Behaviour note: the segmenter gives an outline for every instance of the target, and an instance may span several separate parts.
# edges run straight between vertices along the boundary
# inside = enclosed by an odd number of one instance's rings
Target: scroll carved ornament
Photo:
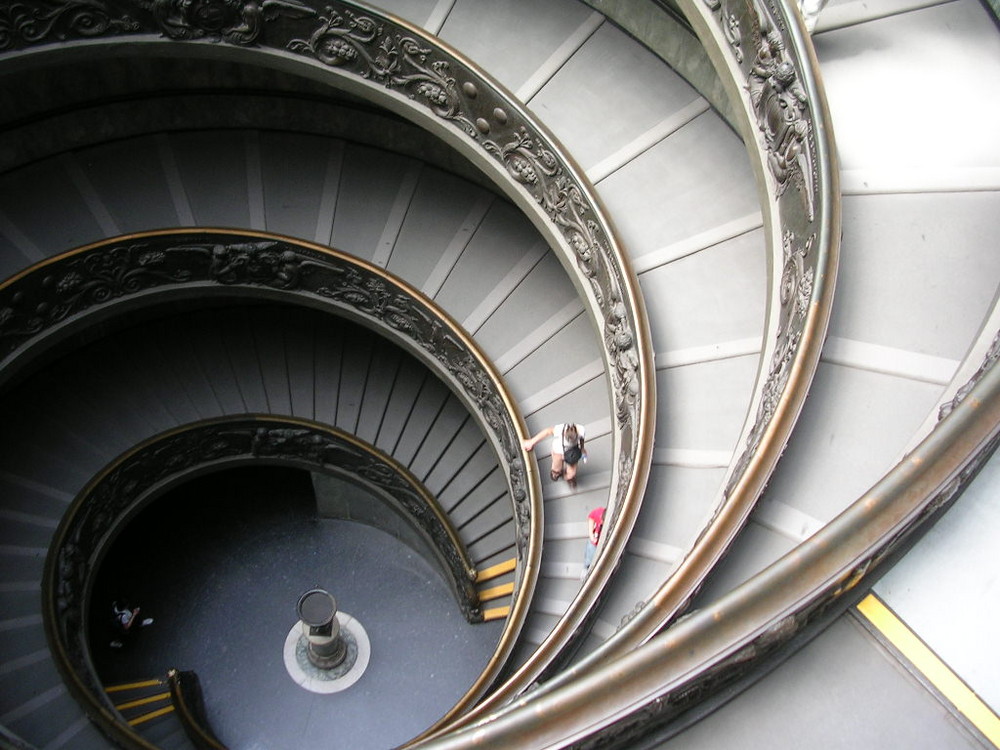
[[[756,29],[756,54],[748,79],[747,87],[767,156],[767,163],[777,185],[775,197],[780,198],[789,186],[794,185],[800,191],[808,219],[813,220],[815,213],[815,203],[813,186],[814,172],[811,163],[812,152],[807,143],[811,135],[811,126],[808,117],[808,101],[793,63],[786,53],[782,36],[773,29],[773,22],[764,11],[760,11],[760,25]]]
[[[704,0],[708,8],[714,13],[719,13],[720,27],[726,39],[737,62],[742,64],[743,60],[741,24],[739,16],[733,9],[733,0]]]
[[[1000,359],[1000,331],[995,336],[989,348],[985,354],[982,363],[966,384],[960,387],[953,398],[939,407],[938,414],[938,420],[944,419],[963,401],[982,378]]]
[[[603,333],[608,373],[612,378],[619,473],[608,502],[615,518],[626,496],[638,503],[645,476],[635,477],[640,433],[644,410],[652,414],[652,361],[642,302],[601,211],[580,177],[540,128],[493,84],[450,52],[410,28],[344,1],[324,2],[321,7],[298,0],[21,0],[4,16],[0,10],[0,52],[44,44],[99,37],[158,33],[172,40],[207,40],[290,52],[315,61],[342,75],[375,84],[420,106],[434,118],[448,123],[485,154],[497,161],[513,183],[528,193],[562,239],[590,297],[592,313]]]
[[[502,458],[514,505],[517,552],[522,560],[527,553],[531,522],[528,481],[515,423],[496,379],[456,328],[412,292],[382,272],[336,254],[282,240],[208,231],[188,234],[147,235],[102,244],[63,256],[0,287],[0,371],[11,375],[15,364],[48,336],[107,305],[141,298],[151,292],[188,287],[265,289],[323,300],[391,332],[447,376],[470,407],[478,412]]]
[[[792,232],[786,232],[783,238],[783,252],[784,262],[781,275],[779,300],[781,309],[778,344],[774,349],[754,424],[725,491],[727,496],[732,492],[751,461],[777,408],[788,381],[801,342],[803,326],[812,297],[815,271],[810,262],[809,256],[816,237],[811,235],[800,245]]]
[[[266,23],[283,16],[295,18],[314,16],[315,10],[297,0],[252,0],[244,3],[225,0],[127,0],[102,2],[98,0],[54,0],[31,2],[25,1],[8,3],[0,12],[0,51],[26,47],[34,44],[149,31],[151,27],[171,39],[206,39],[246,46],[257,42]]]
[[[705,0],[697,6],[707,10],[706,16],[718,38],[725,39],[735,65],[745,78],[735,81],[743,95],[750,126],[756,136],[759,159],[770,180],[772,218],[782,242],[782,270],[772,294],[782,310],[769,331],[765,347],[769,357],[743,448],[730,474],[724,493],[727,498],[739,483],[765,439],[773,433],[772,422],[779,403],[794,398],[788,388],[792,366],[808,361],[807,372],[815,369],[821,342],[811,341],[804,346],[803,337],[812,319],[824,319],[828,314],[839,236],[839,213],[829,207],[838,199],[829,183],[836,177],[828,147],[818,138],[816,121],[825,115],[814,85],[808,82],[808,59],[786,23],[789,12],[779,0]],[[789,250],[796,237],[807,238],[799,250]]]

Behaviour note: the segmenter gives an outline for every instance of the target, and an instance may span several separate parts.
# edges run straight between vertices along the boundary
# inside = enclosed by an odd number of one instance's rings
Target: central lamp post
[[[306,652],[310,663],[319,669],[328,670],[339,666],[345,659],[347,652],[347,645],[341,634],[341,629],[337,617],[337,607],[335,598],[327,591],[318,588],[307,591],[299,598],[296,609],[301,622],[302,632],[308,642]]]
[[[336,600],[328,591],[315,587],[300,595],[296,605],[298,619],[288,632],[283,647],[283,658],[287,672],[300,687],[315,693],[334,693],[348,689],[360,679],[368,667],[371,654],[371,645],[365,629],[357,619],[338,609]]]

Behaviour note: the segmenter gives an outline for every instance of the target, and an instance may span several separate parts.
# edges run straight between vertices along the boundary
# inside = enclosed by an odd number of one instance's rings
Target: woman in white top
[[[562,423],[544,429],[529,439],[522,440],[522,447],[528,451],[532,450],[539,441],[551,436],[551,453],[552,463],[550,471],[550,476],[553,481],[557,481],[564,476],[572,489],[576,487],[577,463],[587,455],[584,448],[585,430],[583,425],[572,423]]]

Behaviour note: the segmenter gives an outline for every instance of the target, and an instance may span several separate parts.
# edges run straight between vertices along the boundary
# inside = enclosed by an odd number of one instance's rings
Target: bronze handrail
[[[492,659],[468,692],[453,709],[457,714],[478,698],[494,680],[511,653],[527,614],[540,566],[542,513],[541,490],[535,465],[526,461],[519,441],[526,435],[523,421],[501,379],[470,337],[430,300],[384,270],[327,248],[262,233],[215,230],[168,230],[103,241],[50,258],[0,284],[0,379],[14,378],[36,355],[99,317],[185,295],[255,295],[329,308],[378,330],[408,349],[440,375],[474,416],[497,455],[508,486],[515,529],[513,542],[518,560],[512,604]],[[51,604],[46,619],[59,620]],[[53,549],[60,545],[63,534],[57,534]],[[86,697],[92,692],[84,686],[79,692]],[[62,560],[71,567],[83,561]],[[47,566],[56,566],[51,554]]]
[[[320,16],[309,6],[290,3],[278,19],[233,17],[231,24],[206,29],[180,12],[167,18],[151,18],[139,11],[126,18],[117,2],[89,2],[87,12],[103,14],[103,24],[89,24],[87,36],[126,36],[133,42],[156,30],[173,39],[218,38],[234,45],[284,49],[310,59],[315,69],[334,74],[351,90],[378,101],[436,132],[463,151],[533,218],[559,254],[585,299],[605,345],[604,354],[614,393],[613,445],[618,456],[610,492],[611,529],[593,572],[565,616],[524,667],[494,695],[499,702],[524,689],[581,634],[622,552],[637,512],[650,462],[654,393],[647,325],[635,278],[589,185],[569,158],[526,112],[458,55],[413,28],[345,3],[330,3]],[[692,571],[679,577],[633,620],[632,632],[649,634],[680,610],[740,529],[785,443],[814,369],[829,313],[840,215],[834,202],[836,169],[818,175],[795,166],[813,157],[812,166],[826,170],[834,156],[822,119],[810,119],[822,104],[794,60],[781,60],[784,51],[759,45],[755,57],[737,60],[749,74],[727,77],[733,98],[742,102],[749,143],[761,132],[771,139],[768,104],[781,95],[771,74],[788,62],[805,90],[805,112],[789,133],[767,143],[754,162],[765,198],[765,218],[772,265],[768,335],[750,417],[742,435],[743,452],[732,466],[712,530],[688,559]],[[692,24],[713,40],[707,46],[742,53],[741,41],[723,37],[735,27],[729,4],[717,0],[690,7],[706,17]],[[55,29],[28,39],[13,33],[16,47],[27,47],[81,35],[79,30]],[[760,30],[762,21],[748,15],[742,28]],[[739,80],[755,89],[745,101]],[[805,222],[785,221],[797,211],[807,217]],[[719,62],[728,72],[736,54]]]
[[[168,682],[172,701],[185,732],[198,750],[228,750],[226,746],[218,739],[210,728],[204,708],[203,697],[199,681],[195,672],[170,669],[168,673]]]
[[[225,43],[211,48],[213,57],[228,52],[242,60],[263,55],[308,76],[366,98],[418,124],[461,152],[523,210],[548,241],[584,300],[588,314],[603,343],[602,351],[612,404],[612,454],[616,457],[608,493],[605,543],[589,578],[553,631],[496,696],[511,696],[528,687],[553,660],[584,638],[586,621],[608,584],[638,514],[651,462],[655,407],[655,379],[648,324],[638,282],[593,189],[577,165],[529,111],[478,68],[445,44],[408,24],[355,3],[288,0],[265,14],[252,2],[226,4],[209,24],[184,4],[155,12],[125,0],[65,0],[64,13],[52,14],[44,0],[25,0],[0,48],[0,54],[14,52],[25,65],[31,52],[86,39],[89,52],[99,49],[98,42],[157,45],[208,40]],[[524,452],[515,460],[530,465],[530,476],[536,476],[535,463]],[[192,56],[207,51],[207,47],[191,44]]]
[[[831,313],[839,254],[841,218],[838,162],[829,115],[811,42],[798,23],[796,13],[777,3],[778,16],[764,5],[720,0],[684,0],[680,5],[700,38],[733,102],[733,118],[740,127],[758,181],[769,253],[769,284],[768,313],[757,381],[737,452],[727,470],[710,519],[674,571],[613,636],[587,658],[585,664],[596,664],[641,644],[682,613],[745,524],[778,461],[798,417],[819,361]]]
[[[821,621],[828,610],[857,598],[890,562],[953,503],[1000,444],[1000,370],[995,352],[968,387],[946,406],[948,413],[931,433],[873,487],[817,533],[758,574],[704,609],[695,611],[637,649],[611,658],[585,672],[572,670],[513,705],[478,723],[420,746],[439,750],[481,747],[622,747],[642,734],[747,677],[793,639]]]

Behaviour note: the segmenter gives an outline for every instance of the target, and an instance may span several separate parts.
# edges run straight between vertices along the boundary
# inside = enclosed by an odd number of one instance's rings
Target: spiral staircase
[[[203,747],[167,718],[128,729],[126,715],[63,664],[70,631],[52,592],[81,501],[110,467],[176,433],[245,418],[306,430],[332,430],[369,447],[432,498],[455,547],[467,553],[470,633],[497,647],[477,677],[465,674],[444,688],[445,706],[400,741],[430,747],[750,747],[888,743],[905,747],[1000,747],[994,615],[995,464],[989,461],[1000,418],[995,379],[1000,188],[1000,49],[995,10],[971,0],[894,2],[882,8],[833,0],[805,25],[796,8],[735,3],[388,1],[369,6],[297,3],[144,3],[43,0],[0,8],[0,90],[4,138],[0,140],[0,338],[6,338],[0,430],[0,742],[16,748]],[[482,384],[494,379],[520,438],[567,419],[586,426],[588,457],[575,490],[549,478],[546,451],[522,454],[490,415]],[[149,251],[132,266],[108,265],[122,247],[173,252],[182,245],[210,258],[212,278],[133,290],[126,281],[159,266]],[[367,275],[343,304],[296,286],[300,269],[333,262]],[[55,325],[36,327],[66,290],[67,268],[89,268],[94,295]],[[608,505],[610,521],[593,570],[581,571],[588,511]],[[411,309],[381,287],[393,283],[435,313],[434,337],[415,334]],[[460,342],[480,369],[457,371],[444,342]],[[244,277],[255,253],[275,259],[265,280]],[[792,129],[769,122],[766,102],[779,102]],[[287,27],[291,41],[276,47],[266,34]],[[775,78],[786,61],[800,86]],[[386,711],[376,694],[359,713]],[[490,152],[508,133],[517,149]],[[574,244],[583,225],[594,243]]]

